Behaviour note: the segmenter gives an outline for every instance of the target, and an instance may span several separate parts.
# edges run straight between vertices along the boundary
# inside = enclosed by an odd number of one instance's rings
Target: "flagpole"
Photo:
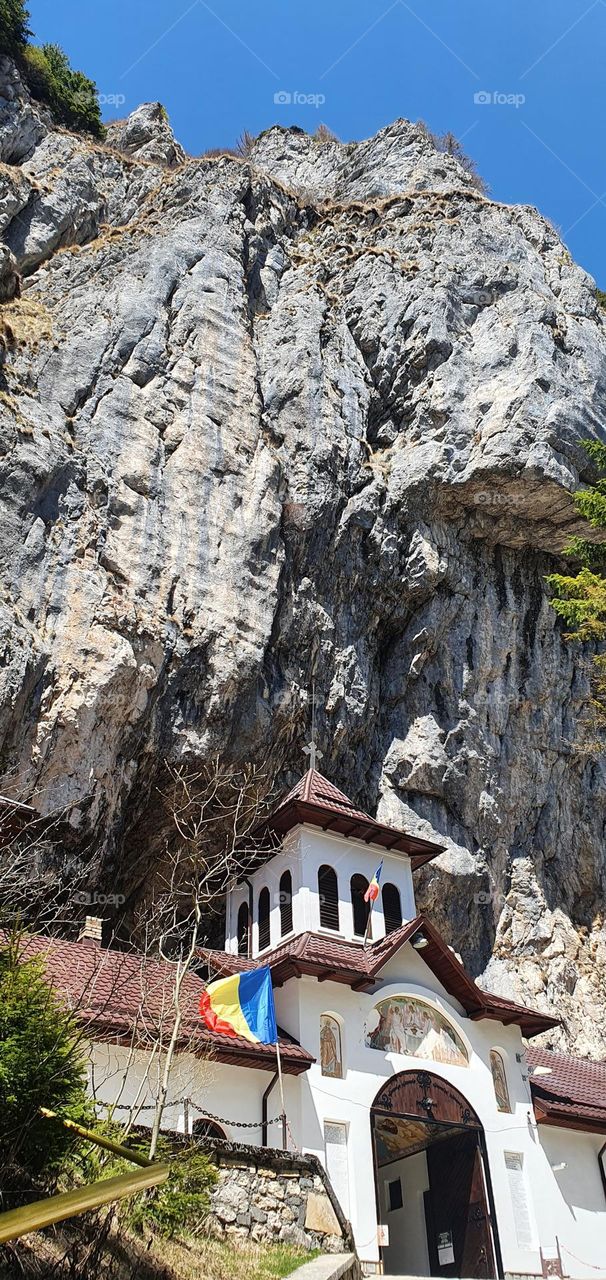
[[[372,912],[374,904],[374,900],[371,900],[369,906],[369,911],[367,923],[363,941],[364,948],[372,938],[372,929],[371,925],[372,917]]]
[[[379,882],[381,877],[383,865],[383,860],[382,860],[364,896],[364,901],[369,903],[369,909],[367,922],[363,940],[363,946],[366,947],[368,942],[372,940],[372,913],[375,902],[379,894]]]
[[[276,1042],[276,1048],[277,1066],[281,1104],[282,1120],[282,1134],[283,1150],[287,1149],[286,1115],[284,1098],[283,1081],[281,1058],[278,1039]]]

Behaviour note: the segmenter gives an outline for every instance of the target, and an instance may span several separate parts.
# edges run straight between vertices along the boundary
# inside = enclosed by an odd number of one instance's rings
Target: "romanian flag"
[[[383,866],[383,861],[382,861],[369,884],[364,896],[364,901],[367,902],[374,903],[378,897],[379,893],[379,883]]]
[[[270,967],[265,966],[220,979],[208,985],[201,996],[199,1012],[209,1030],[232,1037],[239,1036],[253,1043],[274,1044],[278,1041]]]

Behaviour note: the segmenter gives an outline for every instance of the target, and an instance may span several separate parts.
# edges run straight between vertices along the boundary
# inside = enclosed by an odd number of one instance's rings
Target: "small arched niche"
[[[219,1124],[203,1117],[194,1121],[192,1128],[192,1134],[196,1139],[213,1138],[223,1140],[227,1139],[225,1132]]]
[[[430,1003],[418,997],[409,995],[395,995],[380,1001],[374,1008],[367,1021],[365,1031],[365,1042],[367,1047],[385,1052],[393,1052],[407,1056],[465,1067],[469,1066],[469,1054],[462,1037],[446,1017]]]
[[[333,1078],[343,1078],[343,1051],[342,1028],[341,1019],[335,1014],[327,1012],[320,1014],[320,1062],[322,1075]]]

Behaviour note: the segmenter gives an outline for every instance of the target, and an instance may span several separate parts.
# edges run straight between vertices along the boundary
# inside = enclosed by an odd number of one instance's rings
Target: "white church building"
[[[362,812],[313,768],[274,809],[263,830],[272,834],[276,851],[227,894],[225,948],[200,954],[200,974],[189,974],[183,992],[194,1014],[204,980],[268,964],[271,969],[280,1037],[289,1143],[323,1161],[353,1232],[359,1256],[367,1273],[456,1277],[526,1277],[560,1275],[580,1280],[606,1280],[606,1065],[530,1047],[534,1037],[559,1025],[557,1019],[481,990],[426,916],[416,914],[414,871],[442,851],[439,846],[384,825]],[[142,1120],[151,1086],[145,1043],[131,1036],[134,1017],[166,966],[102,947],[86,937],[80,943],[35,939],[62,990],[86,989],[91,1029],[91,1087],[101,1105],[137,1106]],[[218,1136],[241,1141],[244,1122],[247,1143],[281,1146],[283,1126],[269,1123],[280,1111],[275,1049],[209,1033],[200,1027],[181,1054],[171,1084],[164,1125],[190,1133],[197,1117]],[[382,861],[380,892],[369,923],[365,891]],[[213,1061],[204,1059],[204,1046],[213,1042]]]

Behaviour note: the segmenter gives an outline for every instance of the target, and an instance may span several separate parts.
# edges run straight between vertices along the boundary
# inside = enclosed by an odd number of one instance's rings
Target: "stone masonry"
[[[248,1238],[260,1243],[280,1241],[310,1250],[318,1249],[325,1253],[349,1252],[351,1246],[350,1231],[322,1168],[316,1158],[262,1148],[240,1146],[214,1141],[205,1144],[218,1166],[219,1179],[211,1198],[213,1228],[222,1236]]]

